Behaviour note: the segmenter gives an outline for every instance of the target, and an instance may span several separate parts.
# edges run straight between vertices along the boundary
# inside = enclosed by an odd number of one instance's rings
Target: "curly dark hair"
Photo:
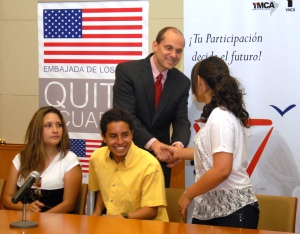
[[[249,113],[246,111],[243,99],[244,91],[237,79],[231,76],[227,64],[220,58],[216,56],[211,56],[195,64],[192,70],[191,78],[192,91],[195,95],[198,75],[203,79],[204,79],[206,83],[213,91],[211,102],[205,105],[201,115],[201,119],[206,123],[212,111],[217,107],[225,108],[233,113],[240,121],[242,125],[246,127],[250,127],[249,120]]]

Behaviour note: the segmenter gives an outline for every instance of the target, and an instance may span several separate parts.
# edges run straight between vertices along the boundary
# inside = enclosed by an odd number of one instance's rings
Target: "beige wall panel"
[[[3,3],[1,2],[4,0],[0,0],[0,21],[1,19],[0,24],[0,138],[2,138],[2,121],[3,123],[2,118],[2,12],[3,6],[2,8]]]
[[[183,16],[183,0],[149,0],[149,18],[151,19],[153,18],[158,19],[181,18],[182,20]]]
[[[0,138],[2,138],[2,114],[3,110],[2,105],[2,96],[0,93]]]
[[[2,43],[2,21],[0,21],[0,96],[2,93],[2,45],[1,47]],[[0,20],[1,18],[1,10],[2,12],[1,4],[0,6]],[[1,120],[1,116],[0,114],[0,118]],[[0,0],[0,4],[1,2],[1,0]]]
[[[3,4],[3,0],[0,0],[0,20],[2,20],[2,17],[3,13],[2,15]]]
[[[37,20],[37,0],[1,0],[2,4],[2,20],[20,20],[24,21],[33,20]]]
[[[39,106],[39,96],[24,96],[6,95],[2,95],[2,117],[3,121],[2,128],[2,136],[6,141],[6,143],[24,143],[24,138],[26,130],[30,120],[35,112]]]
[[[4,21],[2,24],[2,73],[2,90],[3,94],[30,95],[38,95],[38,45],[37,26],[37,22],[33,21]]]

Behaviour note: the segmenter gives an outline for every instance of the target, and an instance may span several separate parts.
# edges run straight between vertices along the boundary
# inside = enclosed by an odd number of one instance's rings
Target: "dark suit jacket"
[[[154,84],[153,75],[150,63],[150,57],[154,54],[151,54],[144,59],[122,63],[116,67],[116,76],[115,83],[113,87],[113,107],[124,108],[128,110],[135,118],[135,125],[134,129],[133,140],[138,147],[143,148],[150,139],[154,137],[164,143],[169,145],[177,141],[182,142],[186,147],[189,142],[190,138],[190,123],[188,119],[188,100],[190,85],[190,80],[181,72],[175,68],[168,71],[167,75],[167,79],[164,84],[163,91],[156,111],[154,105]],[[170,136],[170,127],[172,123],[172,136]]]

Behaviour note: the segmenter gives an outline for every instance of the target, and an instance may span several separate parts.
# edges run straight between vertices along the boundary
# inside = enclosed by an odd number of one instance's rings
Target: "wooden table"
[[[288,234],[285,232],[277,232],[257,230],[234,228],[199,225],[177,223],[156,221],[138,220],[118,218],[88,216],[65,214],[43,213],[38,213],[26,212],[26,221],[34,221],[38,223],[38,227],[26,229],[10,228],[10,223],[22,220],[22,211],[16,211],[0,210],[0,233],[11,233],[15,234],[19,233],[26,234],[73,234],[81,233],[88,234],[96,233],[105,234],[166,234],[232,234]]]

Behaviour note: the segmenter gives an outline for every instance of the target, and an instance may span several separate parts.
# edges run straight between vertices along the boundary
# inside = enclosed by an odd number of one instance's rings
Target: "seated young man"
[[[101,215],[104,209],[106,209],[106,215],[121,218],[168,221],[168,217],[166,209],[165,189],[163,173],[159,161],[148,152],[136,146],[133,142],[133,127],[134,123],[133,118],[129,113],[121,109],[111,109],[103,114],[100,123],[101,134],[106,146],[98,149],[94,151],[90,159],[89,168],[89,190],[97,192],[95,209],[93,215]]]

